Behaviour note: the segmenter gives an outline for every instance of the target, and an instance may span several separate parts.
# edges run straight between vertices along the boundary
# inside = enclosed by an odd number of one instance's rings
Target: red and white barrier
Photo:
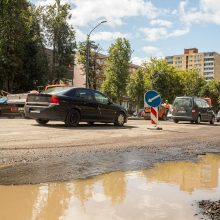
[[[152,125],[156,126],[157,128],[158,122],[158,107],[150,107],[151,113],[151,121]]]

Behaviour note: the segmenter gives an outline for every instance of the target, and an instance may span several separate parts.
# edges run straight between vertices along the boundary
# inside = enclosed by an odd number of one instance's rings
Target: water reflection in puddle
[[[153,168],[135,172],[115,172],[84,180],[78,180],[69,182],[19,186],[0,186],[0,219],[4,220],[104,220],[161,220],[169,220],[173,219],[178,220],[186,220],[200,219],[194,215],[196,211],[191,204],[196,200],[205,199],[220,199],[220,155],[209,154],[200,157],[198,163],[186,162],[169,162],[157,164]]]

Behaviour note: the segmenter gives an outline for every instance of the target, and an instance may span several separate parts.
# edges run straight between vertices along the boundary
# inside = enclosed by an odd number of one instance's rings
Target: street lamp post
[[[86,51],[86,88],[90,87],[89,86],[89,57],[90,53],[89,55],[90,49],[90,38],[91,34],[96,28],[102,24],[108,22],[105,20],[103,21],[102,21],[95,26],[89,33],[87,36]]]

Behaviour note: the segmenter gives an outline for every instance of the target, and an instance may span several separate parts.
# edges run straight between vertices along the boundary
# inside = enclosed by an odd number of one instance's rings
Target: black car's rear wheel
[[[116,115],[115,123],[113,124],[116,126],[123,126],[125,122],[126,119],[124,113],[120,112]]]
[[[172,120],[175,122],[173,123],[178,123],[180,121],[176,119]]]
[[[36,122],[41,125],[44,125],[48,123],[50,121],[48,120],[40,119],[36,119]]]
[[[65,121],[65,125],[69,127],[74,127],[78,126],[78,125],[80,121],[80,114],[77,110],[73,109],[69,111],[66,117]]]
[[[87,122],[87,124],[91,126],[94,125],[94,122]]]

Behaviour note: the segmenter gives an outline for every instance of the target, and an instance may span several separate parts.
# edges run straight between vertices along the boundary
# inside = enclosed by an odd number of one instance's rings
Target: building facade
[[[188,49],[184,49],[184,54],[169,56],[165,57],[166,61],[178,69],[186,70],[190,70],[195,68],[199,70],[202,76],[203,75],[204,76],[206,80],[212,80],[210,79],[220,80],[220,55],[216,52],[199,52],[197,48],[192,48]]]
[[[107,58],[107,56],[99,53],[96,60],[98,68],[97,67],[96,75],[96,79],[97,89],[98,91],[101,87],[101,86],[105,79],[104,69],[106,64]],[[86,85],[86,77],[85,72],[82,65],[78,63],[77,55],[76,57],[76,60],[74,68],[73,82],[73,86],[76,87],[85,87]],[[140,67],[136,65],[131,63],[129,69],[129,74],[131,74]]]

